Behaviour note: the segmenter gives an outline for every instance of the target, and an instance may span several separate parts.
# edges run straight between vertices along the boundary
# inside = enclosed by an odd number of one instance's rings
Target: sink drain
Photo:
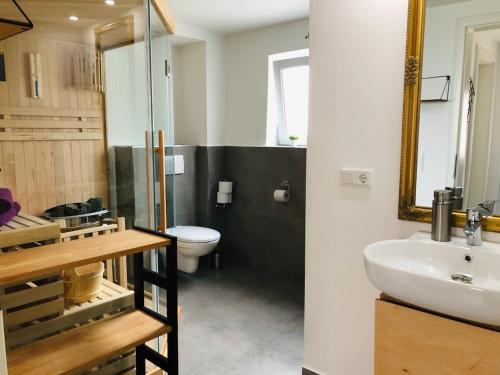
[[[464,274],[452,274],[451,277],[452,280],[464,283],[471,284],[472,284],[473,279],[472,276]]]

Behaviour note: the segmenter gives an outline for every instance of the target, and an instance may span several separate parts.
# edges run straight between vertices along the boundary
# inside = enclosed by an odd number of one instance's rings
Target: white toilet
[[[178,270],[188,273],[195,273],[199,264],[199,257],[208,254],[216,248],[220,240],[221,235],[218,231],[211,229],[202,227],[190,226],[179,226],[168,229],[167,234],[177,237],[178,258],[177,265]]]

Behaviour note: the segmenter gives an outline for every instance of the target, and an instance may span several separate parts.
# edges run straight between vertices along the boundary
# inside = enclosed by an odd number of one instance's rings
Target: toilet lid
[[[176,237],[179,241],[197,243],[203,243],[215,241],[220,239],[220,234],[218,231],[211,229],[202,227],[190,226],[176,226],[178,227],[169,228],[166,233]]]

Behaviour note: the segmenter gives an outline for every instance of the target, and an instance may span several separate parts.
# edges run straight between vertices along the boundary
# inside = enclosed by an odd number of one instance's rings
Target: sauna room
[[[160,237],[132,227],[153,228],[164,234],[167,227],[167,198],[171,189],[165,176],[167,147],[171,139],[170,107],[165,105],[172,89],[164,68],[169,60],[167,37],[175,28],[169,8],[164,0],[78,1],[0,0],[0,258],[0,317],[2,329],[0,351],[0,374],[142,374],[177,373],[177,322],[180,318],[175,281],[177,272],[173,237]],[[126,136],[132,137],[134,147],[142,157],[134,160],[144,175],[133,180],[113,175],[114,154],[109,151]],[[37,267],[29,277],[18,270],[13,278],[7,279],[9,257],[20,268],[28,255]],[[140,190],[117,205],[117,196],[122,199],[131,185]],[[46,257],[53,251],[53,262],[37,263],[36,253]],[[165,259],[173,266],[167,286]],[[163,252],[162,270],[158,269],[158,252]],[[154,280],[144,279],[143,270]],[[75,357],[77,352],[90,354]]]

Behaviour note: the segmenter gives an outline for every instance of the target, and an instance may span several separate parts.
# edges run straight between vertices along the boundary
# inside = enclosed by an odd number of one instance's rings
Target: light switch
[[[341,171],[341,184],[344,185],[355,185],[355,181],[356,175],[354,170],[352,169],[342,168]]]

